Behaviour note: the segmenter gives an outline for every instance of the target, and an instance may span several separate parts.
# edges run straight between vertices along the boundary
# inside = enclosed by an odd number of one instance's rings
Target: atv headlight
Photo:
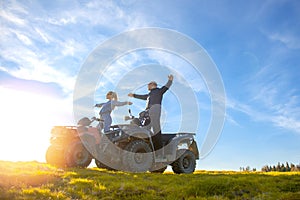
[[[179,143],[177,148],[180,149],[188,149],[189,148],[189,144],[186,142],[181,142],[183,143]]]

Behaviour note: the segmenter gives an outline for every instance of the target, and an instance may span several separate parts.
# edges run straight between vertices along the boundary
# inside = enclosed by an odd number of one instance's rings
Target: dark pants
[[[153,134],[152,139],[154,147],[154,150],[158,150],[162,148],[163,146],[162,138],[161,133],[160,121],[161,111],[161,105],[157,104],[158,105],[153,105],[149,110],[149,114],[151,122],[151,128],[152,126]]]

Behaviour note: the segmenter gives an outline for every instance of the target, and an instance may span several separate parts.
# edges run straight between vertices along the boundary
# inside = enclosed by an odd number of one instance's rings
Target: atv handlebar
[[[104,120],[99,118],[93,117],[91,118],[91,122],[98,121],[104,121]]]

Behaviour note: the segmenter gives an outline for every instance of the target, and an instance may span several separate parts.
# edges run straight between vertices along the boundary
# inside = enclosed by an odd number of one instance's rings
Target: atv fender
[[[195,156],[195,159],[198,160],[199,158],[199,153],[198,149],[197,144],[194,139],[191,145],[190,144],[189,150],[193,152]]]
[[[149,139],[151,136],[151,131],[144,128],[138,127],[140,126],[129,124],[131,125],[125,124],[127,125],[119,125],[119,128],[123,130],[122,131],[126,134],[131,137],[135,137],[143,139]]]
[[[178,134],[177,136],[173,138],[170,142],[165,148],[165,154],[167,155],[168,161],[175,161],[181,155],[178,155],[174,152],[176,152],[180,149],[190,150],[194,153],[196,158],[200,157],[199,156],[198,150],[192,134]],[[194,150],[191,150],[192,149]]]

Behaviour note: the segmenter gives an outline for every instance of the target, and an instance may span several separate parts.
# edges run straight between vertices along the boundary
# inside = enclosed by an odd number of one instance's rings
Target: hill
[[[249,173],[241,172],[215,171],[198,171],[193,174],[183,174],[179,175],[168,172],[163,174],[139,173],[129,173],[105,170],[96,168],[82,169],[59,169],[46,164],[35,162],[10,162],[0,161],[0,199],[107,199],[182,199],[186,200],[199,199],[300,199],[300,172],[267,172],[253,172]]]

